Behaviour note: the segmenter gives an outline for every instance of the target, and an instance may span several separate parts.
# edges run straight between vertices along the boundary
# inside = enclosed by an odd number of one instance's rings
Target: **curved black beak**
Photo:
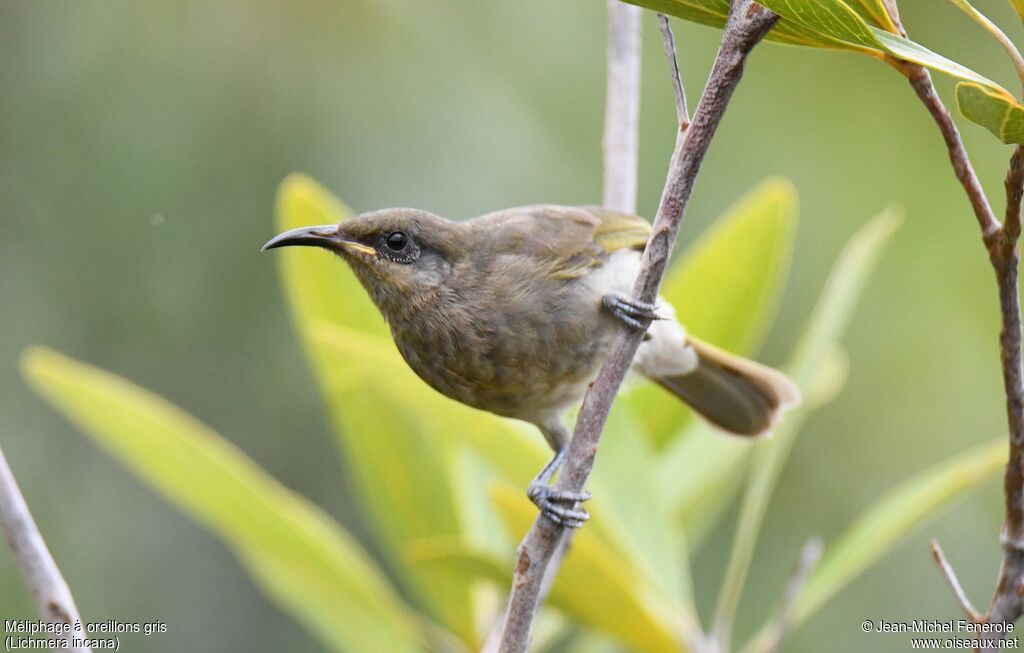
[[[302,227],[290,230],[276,236],[263,245],[261,251],[290,246],[307,246],[318,247],[337,252],[344,251],[360,252],[366,254],[376,255],[376,251],[371,247],[347,239],[337,225],[323,225],[319,226]]]

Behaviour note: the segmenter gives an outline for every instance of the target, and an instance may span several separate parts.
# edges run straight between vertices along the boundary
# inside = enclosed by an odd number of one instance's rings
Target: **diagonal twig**
[[[17,562],[25,583],[31,592],[39,613],[43,620],[60,628],[57,637],[68,641],[69,649],[80,653],[89,653],[90,649],[85,646],[75,646],[75,639],[81,640],[86,636],[84,626],[68,586],[52,557],[38,529],[4,455],[0,448],[0,525]]]
[[[732,95],[741,78],[748,55],[775,23],[779,17],[751,0],[733,0],[720,45],[707,85],[685,138],[677,139],[660,204],[643,256],[641,270],[633,289],[633,295],[642,302],[653,302],[665,272],[699,169]],[[642,338],[642,332],[622,328],[616,337],[607,360],[586,394],[569,447],[564,468],[556,485],[559,490],[578,491],[583,489],[592,469],[602,431],[612,404]],[[501,653],[524,653],[528,647],[533,619],[539,605],[540,588],[550,559],[565,530],[540,515],[519,546],[506,619],[500,649]]]
[[[983,617],[974,607],[963,588],[954,570],[945,555],[937,539],[933,539],[930,544],[931,551],[936,564],[943,575],[946,579],[958,602],[970,620],[975,623],[982,621]]]
[[[668,17],[660,12],[657,16],[665,53],[668,62],[670,75],[672,80],[675,97],[677,117],[680,127],[680,131],[685,132],[690,123],[690,119],[685,90],[681,77],[679,65],[675,38]]]
[[[820,538],[815,537],[810,539],[805,543],[796,566],[788,582],[784,593],[782,607],[773,631],[763,653],[781,653],[783,643],[792,631],[793,626],[796,601],[804,587],[808,578],[820,560],[824,549],[824,544]]]

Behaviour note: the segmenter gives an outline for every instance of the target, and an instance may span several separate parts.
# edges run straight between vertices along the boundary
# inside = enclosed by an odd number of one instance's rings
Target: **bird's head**
[[[322,248],[335,253],[348,263],[379,309],[390,320],[420,301],[428,301],[443,284],[457,259],[467,251],[464,232],[458,224],[428,212],[414,209],[396,208],[366,213],[333,225],[306,227],[291,230],[274,237],[263,246],[262,251],[289,246],[309,246]]]

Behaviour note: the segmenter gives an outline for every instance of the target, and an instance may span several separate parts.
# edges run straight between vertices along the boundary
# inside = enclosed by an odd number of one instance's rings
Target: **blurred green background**
[[[28,344],[43,343],[129,378],[179,404],[224,434],[287,485],[316,501],[360,536],[367,533],[339,475],[336,448],[279,290],[274,261],[257,250],[272,233],[273,196],[280,179],[294,170],[310,173],[359,211],[405,204],[456,218],[533,202],[592,203],[600,198],[600,138],[604,93],[604,2],[578,0],[469,3],[404,0],[313,2],[42,2],[3,0],[0,11],[0,441],[87,620],[164,621],[170,630],[145,642],[145,651],[317,650],[319,644],[260,595],[222,544],[174,511],[85,440],[27,389],[16,370],[19,352]],[[784,360],[841,244],[867,219],[892,202],[904,206],[907,220],[889,248],[845,339],[853,363],[847,390],[806,424],[772,506],[740,613],[740,642],[774,603],[803,541],[814,533],[830,539],[882,491],[912,473],[1004,431],[994,283],[966,201],[954,179],[938,134],[903,79],[873,59],[770,44],[758,49],[705,163],[681,236],[686,242],[757,181],[777,173],[792,179],[801,196],[801,216],[794,265],[778,323],[760,358],[772,364]],[[904,638],[860,633],[862,620],[960,617],[928,554],[927,539],[939,536],[975,603],[987,605],[997,570],[1002,491],[995,480],[884,558],[793,637],[787,650],[904,650]],[[655,211],[674,137],[674,106],[653,15],[645,16],[640,209],[648,217]],[[915,39],[1013,88],[1012,70],[998,46],[953,7],[933,0],[903,1],[902,16]],[[717,30],[675,23],[692,106],[717,46]],[[1002,176],[1010,151],[977,126],[962,123],[963,133],[994,204],[1002,208]],[[0,552],[0,618],[34,618],[34,609],[7,551]],[[695,565],[698,597],[714,598],[733,524],[728,519]],[[976,2],[1020,43],[1020,23],[1005,3]]]

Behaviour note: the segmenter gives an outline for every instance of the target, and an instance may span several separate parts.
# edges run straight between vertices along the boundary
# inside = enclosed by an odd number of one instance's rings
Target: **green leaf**
[[[975,83],[963,82],[956,86],[956,97],[959,110],[968,119],[986,128],[1004,143],[1011,144],[1024,143],[1024,107],[1015,101]]]
[[[460,580],[406,564],[401,555],[407,541],[460,534],[461,527],[458,508],[448,476],[447,452],[432,435],[437,422],[434,406],[447,401],[435,393],[436,401],[422,404],[394,400],[379,388],[358,382],[367,364],[366,357],[340,356],[320,338],[325,329],[347,329],[346,336],[380,344],[396,362],[398,357],[381,316],[347,266],[333,255],[309,248],[291,248],[280,251],[282,280],[291,304],[296,325],[318,379],[363,509],[392,571],[422,607],[474,649],[479,644],[471,588]],[[293,175],[282,183],[278,197],[277,229],[281,231],[307,225],[333,223],[347,217],[351,212],[308,177]],[[404,375],[395,377],[390,392],[417,393],[426,386],[409,371]]]
[[[942,509],[1002,470],[1007,462],[1007,444],[1005,438],[999,438],[987,444],[957,455],[918,474],[889,491],[859,517],[836,542],[827,548],[826,553],[796,600],[793,617],[794,628],[803,623],[834,596],[896,545],[909,532],[924,521],[933,517]],[[744,649],[744,653],[758,653],[765,650],[771,634],[771,623],[762,628]]]
[[[780,15],[783,20],[802,26],[815,33],[849,45],[856,46],[871,50],[879,50],[879,44],[864,17],[841,0],[764,0],[761,4]]]
[[[265,592],[320,638],[330,649],[352,653],[375,653],[379,651],[414,652],[423,650],[410,613],[360,546],[321,510],[275,481],[229,442],[166,401],[118,377],[44,349],[30,349],[23,358],[23,373],[36,391],[136,475],[159,491],[171,502],[227,542]]]
[[[1009,91],[991,80],[958,63],[940,55],[913,41],[899,35],[880,0],[759,0],[761,4],[780,15],[780,21],[768,34],[767,39],[814,47],[844,49],[862,52],[883,60],[887,56],[914,62],[966,82],[963,92],[958,86],[958,102],[965,117],[987,128],[1005,143],[1021,143],[1024,138],[1024,108]],[[627,0],[639,5],[688,20],[720,27],[724,25],[729,6],[728,0]],[[964,0],[951,0],[977,19],[980,14]],[[1024,0],[1010,0],[1018,14],[1024,19]],[[1016,51],[1000,31],[1002,44],[1014,55]],[[982,17],[981,22],[990,31],[999,29]],[[1014,65],[1022,64],[1018,54]]]
[[[689,649],[678,638],[677,633],[697,633],[697,624],[688,620],[689,614],[677,610],[672,602],[659,592],[644,570],[635,566],[613,549],[590,526],[575,533],[570,554],[566,557],[552,588],[548,603],[580,622],[619,641],[630,650],[645,653],[678,653]],[[516,541],[529,529],[537,515],[537,510],[520,489],[499,482],[492,485],[491,496],[505,523],[507,529]],[[510,562],[503,576],[505,584],[512,566]]]
[[[652,471],[658,468],[659,456],[650,443],[637,436],[642,430],[624,402],[616,402],[612,408],[601,441],[601,454],[595,466],[594,475],[601,488],[601,498],[606,500],[604,506],[611,509],[621,526],[617,531],[621,533],[627,549],[635,552],[634,563],[646,569],[647,575],[680,610],[687,610],[696,618],[689,572],[686,542],[683,531],[678,527],[670,497],[663,493]]]
[[[797,194],[789,181],[779,178],[764,181],[744,196],[708,229],[671,268],[664,283],[662,296],[676,308],[678,317],[690,332],[727,350],[743,354],[756,350],[774,318],[790,267],[797,214]],[[634,414],[640,417],[647,432],[658,446],[663,446],[677,436],[693,417],[678,399],[652,384],[644,384],[626,394],[625,398]]]
[[[624,0],[646,8],[694,22],[720,28],[725,24],[730,5],[729,0]],[[859,46],[837,40],[810,29],[797,21],[782,20],[765,36],[768,40],[797,45],[826,48],[859,49]],[[864,6],[877,5],[877,0],[864,0]]]
[[[891,490],[861,516],[827,551],[796,603],[794,616],[796,623],[801,623],[864,570],[893,547],[912,528],[984,481],[998,474],[1007,464],[1007,445],[1005,437],[963,453],[922,472]]]
[[[821,296],[790,362],[785,369],[806,395],[811,393],[810,383],[822,377],[822,366],[826,364],[833,352],[882,249],[899,222],[892,210],[888,210],[861,228],[844,248],[826,283]],[[730,559],[719,595],[714,628],[718,636],[727,638],[750,566],[766,510],[779,476],[802,424],[813,404],[805,403],[788,413],[773,438],[759,442],[751,476],[743,498]]]

